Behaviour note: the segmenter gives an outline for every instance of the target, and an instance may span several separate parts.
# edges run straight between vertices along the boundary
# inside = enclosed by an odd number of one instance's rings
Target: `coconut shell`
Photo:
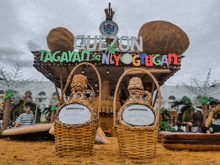
[[[189,40],[185,32],[175,25],[169,22],[161,21],[154,21],[145,24],[141,27],[139,31],[138,38],[142,36],[143,38],[143,49],[144,53],[151,54],[168,54],[170,53],[181,54],[188,48],[189,44]]]
[[[73,51],[74,49],[73,45],[74,43],[74,35],[68,30],[62,27],[59,27],[52,29],[49,33],[47,37],[47,44],[50,50],[53,51]]]

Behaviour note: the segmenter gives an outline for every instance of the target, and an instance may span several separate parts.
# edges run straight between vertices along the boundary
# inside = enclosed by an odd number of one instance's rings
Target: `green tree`
[[[184,98],[182,100],[178,100],[173,102],[172,103],[171,107],[174,108],[176,107],[181,109],[179,110],[181,111],[178,116],[178,120],[181,121],[187,121],[187,120],[191,122],[192,122],[192,117],[195,110],[193,107],[193,105],[191,101],[188,97]],[[190,115],[188,119],[187,114],[187,112]]]
[[[171,122],[172,117],[171,116],[170,111],[169,111],[163,107],[162,109],[161,107],[160,114],[161,112],[162,121],[169,122]]]
[[[46,107],[43,111],[42,113],[47,116],[51,116],[52,111],[51,108],[53,106],[48,106],[50,107]]]
[[[33,81],[37,82],[39,81],[32,79],[34,78],[24,79],[22,77],[22,72],[20,66],[17,64],[14,69],[11,70],[13,71],[4,70],[4,68],[0,68],[0,88],[6,90],[6,97],[5,101],[3,117],[3,121],[1,129],[1,132],[5,130],[7,128],[9,121],[12,107],[12,103],[18,104],[21,101],[19,100],[23,100],[23,96],[21,96],[17,91],[16,92],[17,88],[22,88],[29,84],[35,82]],[[21,108],[20,112],[20,114],[22,110]],[[43,79],[42,79],[40,83],[41,83]]]

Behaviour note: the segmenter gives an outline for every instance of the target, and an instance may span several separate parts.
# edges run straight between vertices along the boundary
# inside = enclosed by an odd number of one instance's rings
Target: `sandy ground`
[[[157,152],[156,157],[143,161],[138,161],[121,157],[119,154],[117,139],[113,137],[111,138],[107,138],[111,141],[112,145],[94,145],[94,155],[87,157],[80,157],[76,158],[68,157],[62,157],[56,156],[54,142],[50,141],[43,142],[37,141],[15,141],[8,139],[0,139],[0,165],[24,165],[28,164],[41,165],[52,165],[56,164],[61,165],[92,165],[91,161],[104,165],[125,165],[144,164],[148,164],[179,165],[192,165],[196,164],[201,165],[216,165],[220,164],[220,151],[199,152],[181,151],[170,151],[163,147],[161,143],[158,143],[157,148]]]

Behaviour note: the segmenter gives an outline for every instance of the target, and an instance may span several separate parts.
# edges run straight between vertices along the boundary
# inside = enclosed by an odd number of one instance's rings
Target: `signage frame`
[[[122,113],[122,117],[121,115],[122,119],[122,121],[126,124],[133,126],[145,126],[143,127],[147,126],[151,126],[154,122],[156,120],[156,116],[154,112],[149,106],[140,104],[131,104],[127,105],[124,109]],[[130,106],[143,106],[147,108],[147,109],[151,111],[149,112],[152,112],[153,116],[154,117],[152,122],[150,124],[144,125],[137,125],[130,123],[127,121],[125,121],[124,114],[126,111],[131,111],[129,110],[128,110]]]

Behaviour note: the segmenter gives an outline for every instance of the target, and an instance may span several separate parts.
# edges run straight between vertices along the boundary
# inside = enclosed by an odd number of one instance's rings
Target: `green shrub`
[[[40,123],[49,123],[49,121],[40,121]]]
[[[159,125],[160,129],[160,131],[167,131],[165,130],[169,128],[169,126],[166,122],[162,121],[164,122],[159,122],[160,127]]]

